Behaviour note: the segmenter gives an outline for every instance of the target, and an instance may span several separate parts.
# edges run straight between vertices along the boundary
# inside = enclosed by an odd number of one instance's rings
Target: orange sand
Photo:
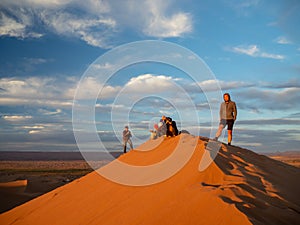
[[[4,189],[6,188],[8,189],[13,188],[17,188],[21,187],[22,188],[27,186],[27,180],[16,180],[18,181],[6,182],[1,182],[0,185],[0,189]]]
[[[93,172],[81,178],[0,215],[0,224],[42,225],[47,224],[55,225],[70,224],[132,225],[136,224],[163,225],[196,225],[200,224],[239,225],[249,224],[262,225],[270,224],[274,225],[293,224],[300,224],[300,169],[285,164],[247,150],[232,146],[223,145],[216,158],[205,171],[199,172],[198,168],[208,140],[196,138],[197,146],[191,158],[185,166],[174,175],[165,181],[156,184],[145,186],[128,186],[115,183],[101,176],[97,172]],[[166,139],[161,144],[150,151],[132,151],[120,157],[119,161],[138,166],[152,165],[168,158],[173,151],[179,141],[180,136],[174,138]],[[181,157],[191,153],[188,144],[190,140],[194,140],[192,136],[184,134],[186,141],[186,147],[182,146],[180,150]],[[150,180],[160,172],[145,174],[144,180]],[[103,167],[103,171],[115,168],[114,162]],[[123,171],[129,179],[131,175]],[[151,146],[151,140],[147,144]]]

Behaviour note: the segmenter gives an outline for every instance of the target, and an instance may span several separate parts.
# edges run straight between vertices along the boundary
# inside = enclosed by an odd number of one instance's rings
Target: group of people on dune
[[[214,141],[218,141],[218,139],[221,135],[223,129],[227,126],[228,134],[228,145],[231,145],[232,138],[232,134],[233,126],[237,116],[237,110],[235,102],[231,100],[229,93],[224,93],[223,98],[224,102],[221,103],[220,110],[220,118],[219,127],[214,139]],[[171,117],[162,116],[159,123],[154,125],[154,129],[150,130],[151,136],[150,134],[150,139],[155,139],[162,136],[169,137],[173,137],[179,134],[176,123]],[[126,149],[127,143],[129,144],[131,149],[133,149],[132,141],[130,139],[132,135],[127,126],[126,125],[123,134],[123,141],[124,153],[126,153]]]
[[[156,122],[154,125],[154,129],[152,130],[150,130],[151,136],[150,134],[150,139],[155,139],[162,136],[167,137],[173,137],[178,135],[179,134],[177,126],[175,121],[170,117],[162,116],[159,123],[157,124]],[[133,145],[131,139],[132,136],[131,131],[130,131],[128,126],[125,126],[124,130],[123,131],[123,150],[125,154],[126,153],[127,145],[128,143],[130,147],[130,149],[133,149]]]
[[[151,134],[150,139],[155,139],[162,136],[169,137],[177,136],[179,132],[175,121],[170,117],[162,116],[159,123],[158,124],[154,124],[154,130],[150,130]]]

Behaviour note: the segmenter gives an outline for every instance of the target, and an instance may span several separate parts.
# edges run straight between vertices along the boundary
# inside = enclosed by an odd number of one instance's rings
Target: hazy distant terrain
[[[1,200],[0,207],[0,213],[8,210],[14,207],[52,190],[85,175],[93,170],[88,163],[84,160],[79,152],[2,152],[0,155],[0,183],[4,184],[5,183],[20,180],[27,180],[27,186],[19,189],[13,188],[4,188],[0,186],[0,196]],[[102,158],[98,158],[97,165],[103,166],[111,161],[103,153]],[[119,153],[112,153],[113,157],[117,157]]]
[[[265,154],[268,156],[273,159],[283,162],[287,164],[294,165],[292,166],[299,167],[300,169],[300,152],[284,152],[280,153],[273,153]]]

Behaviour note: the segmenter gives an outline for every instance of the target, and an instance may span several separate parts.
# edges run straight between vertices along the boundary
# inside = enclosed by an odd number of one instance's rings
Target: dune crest
[[[198,169],[209,140],[184,134],[185,138],[180,140],[180,136],[164,140],[152,150],[143,151],[139,150],[134,150],[118,158],[119,162],[139,167],[156,164],[167,159],[175,150],[177,145],[181,140],[183,144],[177,157],[185,157],[190,156],[186,164],[169,178],[151,185],[141,186],[130,186],[114,182],[100,175],[95,171],[81,178],[0,215],[0,224],[102,224],[109,225],[122,224],[126,225],[141,224],[157,225],[176,224],[222,224],[226,225],[267,224],[300,224],[300,208],[299,187],[300,169],[288,165],[257,154],[249,150],[222,144],[221,148],[213,162],[203,171]],[[146,175],[145,180],[152,178],[163,171],[157,170]],[[123,171],[127,180],[136,175],[129,171]],[[103,171],[114,167],[115,161],[103,167]],[[188,146],[192,141],[196,141],[196,148],[192,151]],[[150,142],[143,146],[152,146]]]

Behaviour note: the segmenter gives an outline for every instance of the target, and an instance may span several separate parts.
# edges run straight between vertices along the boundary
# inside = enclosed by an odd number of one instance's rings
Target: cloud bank
[[[235,53],[247,55],[252,57],[267,58],[279,60],[281,60],[285,59],[285,56],[283,55],[277,54],[273,54],[262,51],[257,45],[249,45],[247,46],[237,46],[230,48],[229,47],[229,51],[231,51]]]
[[[61,36],[77,38],[92,46],[104,48],[110,48],[117,44],[118,35],[127,30],[131,30],[137,35],[142,34],[149,37],[161,38],[180,37],[193,31],[192,18],[190,14],[179,10],[175,12],[171,12],[170,7],[176,5],[174,1],[156,1],[147,0],[134,2],[129,0],[120,1],[96,0],[81,1],[77,0],[53,1],[48,0],[40,1],[31,0],[23,1],[7,1],[5,0],[0,2],[0,36],[6,36],[19,38],[23,39],[28,38],[40,38],[46,35],[50,32]]]

